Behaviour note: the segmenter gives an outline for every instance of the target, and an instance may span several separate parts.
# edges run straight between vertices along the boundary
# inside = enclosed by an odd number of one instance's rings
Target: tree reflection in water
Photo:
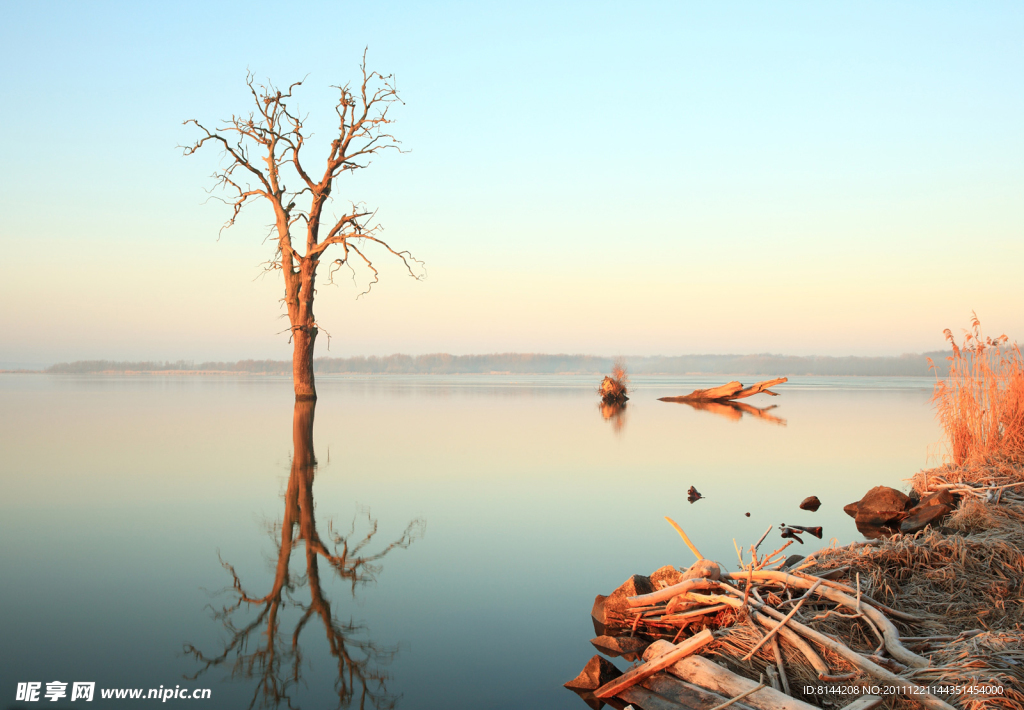
[[[194,680],[216,667],[230,667],[232,678],[259,678],[250,705],[297,707],[290,693],[300,681],[303,662],[299,639],[310,620],[317,617],[325,630],[330,653],[338,663],[335,687],[339,707],[393,708],[398,698],[387,690],[388,674],[382,669],[394,656],[398,649],[378,646],[365,636],[362,625],[337,620],[321,585],[319,562],[321,557],[338,577],[351,583],[353,597],[357,587],[374,581],[381,568],[378,562],[394,549],[405,548],[422,535],[426,524],[420,519],[413,520],[399,538],[373,554],[368,551],[377,532],[377,522],[366,512],[367,531],[356,536],[354,522],[349,534],[341,535],[328,526],[329,550],[318,533],[314,514],[313,481],[316,468],[313,440],[314,401],[295,401],[293,424],[294,453],[286,492],[283,520],[269,530],[278,548],[273,586],[268,594],[259,598],[247,592],[232,565],[221,560],[232,579],[232,587],[224,592],[234,600],[212,614],[223,623],[228,635],[222,653],[210,656],[188,643],[184,650],[202,665],[189,679]],[[289,568],[292,553],[302,542],[305,552],[305,574],[293,575]],[[282,640],[281,616],[291,608],[299,614],[288,640]],[[238,626],[239,618],[255,608],[257,616]],[[308,585],[309,601],[300,600],[298,593]],[[253,638],[258,630],[263,639]]]

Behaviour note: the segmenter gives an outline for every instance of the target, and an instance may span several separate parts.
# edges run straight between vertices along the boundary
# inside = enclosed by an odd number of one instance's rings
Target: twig
[[[740,660],[748,661],[758,649],[767,641],[773,638],[780,628],[786,624],[796,613],[800,608],[804,602],[817,588],[822,583],[819,579],[797,603],[794,607],[778,625],[773,629]]]
[[[669,517],[665,516],[665,518],[675,529],[682,538],[684,542],[695,556],[696,556],[698,561],[705,559],[689,539],[681,527]]]
[[[736,696],[731,699],[712,708],[711,710],[722,710],[728,707],[767,686],[762,682],[757,686]]]
[[[771,531],[775,525],[770,525],[769,527],[754,546],[754,550],[756,551],[764,540],[768,535]]]
[[[783,692],[787,695],[791,695],[789,684],[783,661],[783,657],[779,646],[777,637],[772,637],[771,643],[775,657]]]

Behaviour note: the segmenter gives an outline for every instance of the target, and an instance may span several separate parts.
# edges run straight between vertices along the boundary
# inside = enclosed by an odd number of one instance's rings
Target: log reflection
[[[356,521],[346,535],[339,534],[328,524],[329,549],[318,532],[314,512],[313,483],[317,464],[313,446],[313,424],[316,400],[295,401],[293,424],[294,454],[284,500],[284,515],[280,523],[269,527],[277,549],[273,584],[265,597],[249,594],[232,565],[220,560],[232,579],[232,586],[224,592],[233,599],[212,615],[222,622],[228,634],[221,652],[209,656],[190,644],[185,646],[185,653],[194,657],[202,667],[188,679],[192,680],[217,667],[229,668],[232,678],[258,678],[249,706],[298,708],[291,693],[300,682],[304,663],[299,639],[312,618],[318,620],[325,632],[330,654],[337,662],[337,675],[334,685],[339,707],[393,708],[398,698],[388,691],[385,666],[395,655],[398,649],[381,647],[366,637],[362,625],[338,621],[321,583],[320,560],[340,578],[350,583],[353,597],[358,586],[374,581],[381,568],[378,562],[394,549],[407,547],[424,533],[424,521],[414,519],[399,538],[375,552],[369,552],[377,532],[377,523],[366,511],[366,531],[356,535]],[[305,572],[295,575],[290,568],[292,552],[303,543]],[[288,639],[283,639],[282,625],[289,627]],[[308,601],[303,600],[302,587],[308,587]],[[285,624],[284,615],[297,618]]]
[[[690,401],[680,401],[676,403],[685,404],[697,410],[710,412],[734,421],[740,420],[745,414],[770,423],[782,426],[788,424],[785,419],[768,413],[777,407],[776,405],[760,408],[744,403],[732,401],[712,401],[692,400]]]

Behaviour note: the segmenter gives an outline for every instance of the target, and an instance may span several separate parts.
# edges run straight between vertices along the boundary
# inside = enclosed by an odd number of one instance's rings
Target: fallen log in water
[[[775,385],[787,382],[788,378],[783,377],[759,382],[746,388],[739,381],[733,381],[717,387],[706,389],[698,389],[685,396],[659,398],[659,401],[674,402],[723,402],[746,398],[761,393],[767,394],[771,396],[778,396],[777,392],[772,392],[769,388]]]

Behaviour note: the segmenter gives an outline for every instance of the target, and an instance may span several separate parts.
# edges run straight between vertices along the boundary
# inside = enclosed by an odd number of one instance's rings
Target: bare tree
[[[250,73],[245,78],[257,110],[243,115],[234,115],[212,131],[192,118],[184,124],[194,124],[204,135],[192,145],[183,147],[184,155],[191,155],[207,144],[222,148],[224,166],[214,173],[215,188],[228,196],[219,198],[232,207],[232,214],[222,229],[232,227],[244,206],[261,199],[269,201],[275,217],[269,236],[276,244],[275,256],[265,264],[268,271],[280,269],[284,274],[286,304],[293,350],[293,377],[296,399],[316,399],[313,365],[314,344],[320,328],[313,313],[317,269],[327,247],[338,244],[342,255],[332,261],[331,275],[343,265],[351,269],[353,260],[372,274],[366,293],[380,277],[366,247],[378,247],[401,260],[411,277],[423,279],[422,264],[407,251],[397,251],[381,238],[381,226],[374,221],[374,212],[354,201],[341,217],[324,214],[340,176],[368,167],[373,157],[386,149],[401,150],[390,130],[389,108],[400,100],[392,76],[366,71],[365,51],[361,66],[362,82],[356,87],[338,85],[339,97],[335,106],[338,122],[322,174],[307,172],[301,151],[310,134],[303,125],[306,118],[288,108],[294,92],[303,82],[294,82],[283,92],[270,83],[258,85]],[[292,237],[292,229],[301,233],[304,227],[305,246],[296,248],[302,237]],[[299,184],[298,190],[287,190],[285,180]]]

